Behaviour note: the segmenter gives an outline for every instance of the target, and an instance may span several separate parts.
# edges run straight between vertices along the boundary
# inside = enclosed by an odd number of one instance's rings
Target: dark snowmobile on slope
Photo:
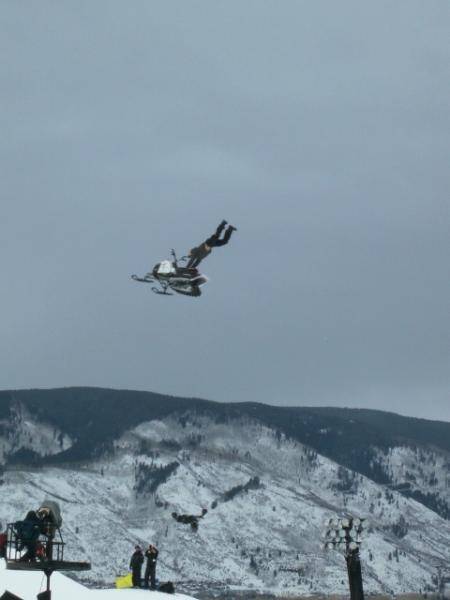
[[[164,260],[156,264],[152,271],[141,277],[134,275],[131,276],[134,281],[146,283],[156,283],[160,286],[152,286],[152,292],[162,295],[173,295],[173,292],[184,295],[198,298],[201,294],[200,286],[204,285],[209,280],[206,276],[200,273],[197,268],[193,267],[180,266],[180,262],[186,261],[188,257],[177,259],[174,249],[171,253],[172,260]]]

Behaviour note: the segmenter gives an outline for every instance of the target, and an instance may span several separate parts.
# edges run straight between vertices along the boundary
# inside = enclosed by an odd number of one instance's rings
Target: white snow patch
[[[175,600],[194,600],[191,596],[176,593],[172,595],[155,591],[128,589],[121,590],[115,589],[90,589],[74,581],[60,573],[54,573],[51,578],[52,600],[81,600],[85,599],[100,600],[135,600],[139,598],[148,598],[152,600],[167,600],[171,597]],[[19,596],[24,600],[35,600],[38,593],[46,589],[46,579],[43,573],[31,571],[15,571],[6,569],[5,561],[0,558],[0,595],[7,591]]]

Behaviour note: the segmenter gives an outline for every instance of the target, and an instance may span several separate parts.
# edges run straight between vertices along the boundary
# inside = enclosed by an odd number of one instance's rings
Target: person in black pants
[[[147,562],[146,567],[144,579],[144,585],[147,589],[149,586],[149,578],[150,580],[150,589],[156,589],[156,565],[158,554],[158,549],[153,545],[151,543],[145,553],[145,557],[147,558]]]
[[[135,550],[131,558],[130,563],[130,568],[132,572],[132,581],[133,587],[141,587],[141,573],[142,565],[144,561],[144,556],[141,548],[139,545],[135,545]]]
[[[22,562],[36,561],[36,554],[38,546],[38,542],[42,527],[42,520],[38,512],[33,510],[28,512],[24,520],[15,522],[14,525],[14,529],[19,540],[20,548],[26,547],[26,551],[19,560]]]
[[[228,223],[224,219],[217,228],[215,233],[204,242],[198,246],[190,250],[189,255],[190,258],[187,264],[187,268],[197,268],[201,261],[210,254],[213,247],[217,247],[225,245],[229,242],[232,232],[237,229],[233,226],[229,224],[222,239],[220,236]]]

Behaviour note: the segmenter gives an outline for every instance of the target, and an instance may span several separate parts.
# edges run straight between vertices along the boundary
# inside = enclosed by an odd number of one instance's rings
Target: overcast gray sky
[[[2,0],[0,4],[0,162],[1,168],[0,265],[2,274],[0,324],[0,388],[16,388],[91,385],[140,389],[226,401],[256,401],[287,405],[337,405],[387,409],[410,415],[450,420],[449,147],[450,6],[447,0],[237,1]],[[181,254],[204,239],[224,217],[240,228],[227,247],[217,249],[201,266],[210,279],[201,298],[159,297],[129,279],[130,273],[145,273],[174,246]]]

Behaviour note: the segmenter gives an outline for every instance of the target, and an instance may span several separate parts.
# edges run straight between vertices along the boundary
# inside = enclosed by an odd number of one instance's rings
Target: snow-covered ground
[[[90,589],[78,583],[59,573],[54,573],[51,579],[52,600],[138,600],[145,597],[154,600],[167,600],[171,598],[178,600],[193,600],[191,597],[177,593],[169,596],[168,594],[154,591],[130,589],[123,590],[111,589],[98,590]],[[12,571],[6,569],[4,560],[0,559],[0,595],[8,591],[18,596],[23,600],[35,600],[38,593],[46,589],[46,577],[40,572]]]
[[[108,457],[86,464],[34,470],[10,470],[5,472],[1,488],[0,522],[16,521],[47,497],[57,500],[61,506],[64,520],[63,527],[69,560],[87,559],[92,562],[93,570],[83,575],[83,582],[110,585],[116,576],[125,573],[135,543],[155,543],[160,551],[157,575],[161,581],[173,580],[176,588],[187,590],[252,590],[276,594],[309,595],[315,593],[344,594],[348,592],[344,558],[337,552],[323,552],[321,535],[325,518],[350,514],[366,518],[366,530],[361,549],[364,583],[367,592],[419,592],[433,589],[436,564],[450,564],[450,523],[422,505],[343,467],[271,429],[249,420],[219,423],[207,417],[177,418],[173,416],[141,424],[115,442],[115,452]],[[172,514],[199,514],[204,507],[208,510],[196,531],[172,518]],[[153,491],[150,486],[157,468],[173,465],[173,470]],[[396,450],[391,469],[400,462],[401,450]],[[441,465],[442,457],[429,467],[434,471]],[[422,463],[423,477],[427,476],[427,465]],[[439,474],[437,487],[445,480]],[[257,484],[243,489],[252,480]]]

